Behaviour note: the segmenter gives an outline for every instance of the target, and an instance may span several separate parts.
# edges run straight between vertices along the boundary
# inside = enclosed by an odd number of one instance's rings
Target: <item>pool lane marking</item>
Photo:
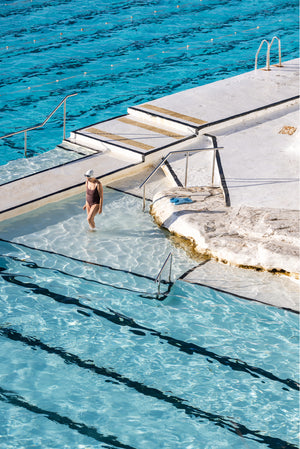
[[[68,427],[73,430],[75,430],[79,433],[83,435],[87,436],[99,442],[104,443],[110,445],[109,447],[116,447],[122,449],[135,449],[133,446],[121,443],[114,435],[105,435],[97,431],[97,430],[94,426],[92,427],[80,422],[76,422],[65,416],[61,415],[56,412],[50,411],[39,407],[28,402],[21,396],[13,391],[4,389],[0,386],[0,400],[1,400],[14,406],[20,407],[38,415],[41,415],[51,421]]]
[[[260,434],[260,431],[252,431],[245,426],[236,422],[231,418],[226,417],[209,412],[204,411],[196,407],[187,404],[186,401],[179,397],[165,394],[162,391],[126,377],[104,367],[99,367],[93,363],[81,360],[78,356],[69,352],[65,352],[61,347],[52,347],[42,342],[35,337],[28,336],[24,336],[15,330],[10,328],[0,328],[0,335],[9,339],[20,342],[30,347],[36,348],[37,347],[46,352],[61,357],[67,364],[74,364],[79,367],[93,372],[101,376],[112,378],[120,384],[123,384],[146,396],[163,401],[170,404],[176,408],[183,411],[189,416],[194,416],[197,418],[205,419],[218,426],[226,429],[242,438],[258,441],[262,443],[268,444],[270,448],[276,448],[281,447],[293,449],[297,447],[280,439]],[[0,389],[0,399],[1,397],[1,387]]]
[[[108,265],[102,264],[96,263],[98,262],[87,261],[83,259],[80,259],[60,253],[53,251],[40,248],[36,248],[23,243],[16,242],[0,238],[0,242],[8,243],[10,245],[18,247],[18,246],[23,247],[29,249],[33,251],[45,253],[69,259],[78,262],[102,268],[106,268],[113,271],[120,272],[132,275],[138,277],[147,279],[155,282],[155,278],[138,273],[113,267]]]
[[[182,139],[186,137],[185,135],[182,135],[169,130],[157,127],[144,123],[133,120],[126,117],[122,117],[118,119],[118,120],[127,124],[145,129],[155,133],[165,135],[169,137],[171,137],[175,139]]]
[[[110,313],[100,310],[88,305],[81,303],[78,299],[53,292],[46,288],[33,283],[26,282],[16,279],[18,276],[1,273],[1,277],[6,281],[30,290],[36,294],[48,297],[58,302],[66,305],[71,304],[75,305],[83,309],[90,311],[96,315],[106,319],[111,322],[125,327],[129,327],[131,332],[136,333],[141,331],[147,332],[163,341],[190,355],[199,354],[216,361],[225,366],[235,371],[239,371],[250,374],[253,377],[258,378],[262,376],[269,379],[283,384],[292,389],[299,391],[300,385],[295,381],[291,379],[282,379],[267,371],[261,368],[249,365],[241,360],[232,358],[228,356],[221,356],[200,346],[171,337],[153,329],[143,326],[137,323],[131,318],[123,314],[119,313],[108,307],[106,308]]]
[[[201,125],[205,124],[208,122],[201,119],[183,114],[164,108],[159,107],[148,103],[141,105],[135,108],[141,108],[153,110],[153,111],[162,113],[169,116],[173,117],[190,122],[197,123],[195,124]]]
[[[146,292],[141,290],[134,290],[130,288],[118,286],[104,282],[69,273],[66,272],[57,268],[44,267],[36,264],[37,263],[29,260],[19,259],[16,257],[8,255],[2,256],[3,259],[8,258],[18,262],[22,263],[23,266],[35,269],[48,270],[54,273],[59,273],[69,277],[81,280],[88,282],[92,282],[105,287],[110,287],[118,290],[127,291],[131,293],[135,293],[139,295],[144,294],[142,295],[149,294],[150,296],[150,292]],[[30,277],[25,275],[20,274],[10,273],[6,270],[6,274],[10,275],[26,277]],[[154,282],[156,279],[148,278],[149,280]],[[0,276],[1,274],[1,267],[0,269]],[[128,272],[129,275],[133,273]],[[125,271],[126,275],[128,273]]]
[[[95,135],[99,135],[104,138],[113,140],[114,141],[122,142],[131,146],[134,146],[141,149],[146,150],[150,150],[155,148],[155,147],[136,140],[130,139],[123,136],[118,135],[107,132],[94,127],[92,127],[84,129],[84,131]]]

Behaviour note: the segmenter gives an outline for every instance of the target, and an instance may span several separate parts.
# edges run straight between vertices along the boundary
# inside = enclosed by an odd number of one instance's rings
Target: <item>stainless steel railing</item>
[[[214,181],[215,160],[216,156],[216,150],[222,149],[224,147],[215,147],[213,148],[203,148],[199,149],[183,150],[176,150],[169,152],[155,168],[148,176],[144,181],[139,187],[140,188],[144,187],[143,188],[143,212],[145,209],[145,187],[147,183],[150,179],[167,160],[171,155],[178,153],[186,153],[185,177],[185,187],[187,186],[188,166],[189,158],[189,154],[204,151],[214,151],[214,155],[212,169],[212,185]]]
[[[170,260],[169,275],[169,279],[168,281],[170,285],[171,279],[172,261],[172,253],[170,252],[167,257],[160,270],[155,280],[156,283],[158,283],[157,299],[160,295],[160,291],[161,277],[162,273],[168,261]]]
[[[66,115],[66,102],[67,98],[78,95],[75,92],[74,94],[70,94],[65,97],[59,104],[49,115],[44,121],[43,123],[34,126],[21,130],[1,136],[0,139],[11,137],[18,134],[24,133],[24,150],[25,158],[27,155],[27,132],[35,129],[43,127],[47,122],[60,107],[64,102],[64,107],[63,128],[63,139],[65,140]]]
[[[259,53],[264,43],[268,44],[267,45],[267,49],[266,64],[265,70],[270,71],[270,51],[275,39],[278,41],[278,51],[279,61],[277,65],[278,67],[282,67],[281,60],[281,43],[280,39],[276,36],[274,36],[271,41],[270,43],[265,39],[262,40],[260,45],[257,51],[255,59],[255,71],[257,68],[257,62]]]
[[[278,44],[278,55],[279,61],[277,65],[278,67],[282,67],[281,60],[281,43],[280,39],[276,36],[275,35],[272,39],[272,40],[269,47],[269,54],[270,52],[270,51],[275,39],[277,40]],[[270,54],[269,56],[269,61],[270,59]]]

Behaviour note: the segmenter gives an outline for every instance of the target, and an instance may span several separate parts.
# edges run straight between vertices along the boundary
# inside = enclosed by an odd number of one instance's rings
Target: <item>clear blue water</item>
[[[69,448],[199,449],[204,448],[297,448],[299,382],[298,376],[299,320],[297,314],[251,302],[175,279],[196,264],[182,249],[175,246],[141,209],[141,200],[106,188],[103,216],[96,218],[98,231],[89,232],[82,206],[84,199],[82,195],[57,203],[0,224],[0,292],[0,449]],[[162,301],[157,300],[157,286],[154,281],[161,265],[171,249],[174,261],[171,287],[165,282],[161,285]]]
[[[296,448],[298,443],[299,383],[299,320],[296,314],[240,299],[233,296],[177,280],[170,286],[162,284],[163,301],[157,301],[155,278],[169,251],[174,252],[172,281],[197,264],[142,212],[140,199],[106,189],[103,215],[97,218],[98,232],[89,232],[82,207],[85,198],[80,195],[0,224],[0,449],[65,449],[118,448],[137,449]],[[68,93],[80,93],[68,101],[68,131],[124,113],[129,106],[192,87],[251,70],[260,40],[276,35],[281,38],[283,59],[298,58],[298,2],[260,1],[188,1],[183,3],[167,1],[87,2],[54,0],[50,2],[25,0],[2,3],[0,14],[1,49],[0,100],[1,107],[0,135],[41,122]],[[62,139],[62,110],[42,129],[28,135],[29,156],[38,155],[53,149]],[[0,160],[2,164],[23,157],[23,138],[12,138],[0,142]]]
[[[262,39],[271,40],[275,34],[281,39],[283,60],[292,59],[299,56],[298,11],[299,5],[297,0],[282,3],[278,0],[231,0],[225,3],[219,0],[193,0],[182,2],[168,0],[152,1],[104,1],[54,0],[50,1],[32,0],[8,1],[2,3],[0,11],[0,57],[2,69],[0,73],[0,136],[41,123],[66,95],[77,92],[77,96],[67,100],[67,136],[74,130],[127,112],[128,107],[179,91],[232,76],[254,69],[255,55]],[[50,120],[44,128],[28,133],[28,155],[32,156],[52,149],[62,141],[62,108]],[[23,157],[24,153],[24,140],[22,135],[0,141],[0,164]],[[271,62],[277,63],[277,47],[273,46]],[[259,59],[259,67],[265,66],[265,55],[262,50]]]

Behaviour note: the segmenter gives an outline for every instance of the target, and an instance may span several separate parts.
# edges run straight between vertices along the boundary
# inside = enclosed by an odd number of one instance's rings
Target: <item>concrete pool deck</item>
[[[292,147],[296,148],[299,137],[298,129],[294,134],[279,134],[282,128],[290,131],[298,119],[299,91],[299,59],[283,62],[283,67],[272,66],[270,71],[258,70],[191,89],[128,108],[128,114],[95,124],[72,132],[70,138],[63,142],[61,146],[79,152],[85,147],[90,153],[79,159],[8,182],[1,185],[2,197],[6,199],[0,203],[0,221],[47,203],[78,193],[84,186],[83,173],[92,165],[97,177],[101,178],[104,184],[142,170],[147,166],[158,163],[169,151],[213,147],[213,133],[220,144],[224,141],[226,146],[222,153],[222,163],[231,167],[240,148],[252,141],[250,150],[243,154],[243,166],[249,160],[256,159],[256,166],[265,164],[258,150],[262,144],[256,136],[261,135],[262,123],[269,123],[277,117],[280,130],[276,127],[265,142],[271,149],[275,143],[283,146],[288,153],[283,153],[279,168],[283,174],[278,174],[278,157],[271,171],[272,152],[268,157],[268,171],[260,167],[260,175],[241,180],[238,178],[240,160],[232,174],[225,173],[226,181],[231,183],[231,197],[238,203],[247,191],[254,199],[253,190],[248,184],[265,184],[264,194],[271,186],[281,192],[281,180],[286,190],[288,182],[294,194],[285,196],[285,200],[295,198],[292,209],[298,200],[295,195],[299,180],[295,172],[294,157],[298,164],[296,149],[288,149]],[[197,162],[197,168],[202,172],[199,185],[205,185],[207,176],[203,178],[202,173],[211,173],[211,165],[208,153],[203,159],[201,154]],[[283,122],[288,114],[288,122]],[[263,195],[270,198],[276,195]],[[263,191],[261,186],[256,192]],[[238,145],[232,145],[233,139]]]
[[[271,66],[270,72],[262,69],[191,89],[128,108],[128,114],[74,131],[62,145],[75,149],[86,148],[91,152],[79,159],[1,185],[1,198],[0,221],[43,205],[84,191],[83,173],[91,167],[103,183],[142,196],[139,184],[170,151],[184,151],[173,155],[163,168],[167,177],[159,176],[146,187],[147,197],[154,200],[151,212],[159,224],[192,243],[195,251],[234,266],[244,266],[278,272],[283,271],[295,278],[299,277],[299,147],[299,59],[283,62],[283,67]],[[185,153],[191,149],[222,147],[220,150],[200,152],[189,157],[189,164],[187,190],[183,187],[185,175]],[[170,202],[170,197],[190,196],[194,203],[177,205]],[[298,310],[300,301],[294,298],[286,308]],[[212,169],[215,156],[217,161],[212,186]]]

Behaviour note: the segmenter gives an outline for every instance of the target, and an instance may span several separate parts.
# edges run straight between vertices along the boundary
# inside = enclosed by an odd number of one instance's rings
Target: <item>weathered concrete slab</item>
[[[265,115],[265,107],[299,95],[299,59],[282,62],[284,67],[271,66],[271,71],[255,70],[230,78],[222,80],[163,97],[129,109],[131,114],[150,115],[171,121],[175,124],[180,123],[198,128],[206,127],[218,122],[261,108],[261,113]],[[237,117],[240,122],[242,117]]]
[[[173,188],[156,194],[151,208],[151,212],[158,224],[166,228],[172,233],[187,238],[193,246],[195,252],[235,266],[255,267],[271,271],[284,271],[297,278],[300,272],[300,250],[299,227],[300,221],[299,212],[290,210],[261,208],[253,208],[245,206],[237,207],[226,207],[221,189],[217,188],[195,188]],[[174,197],[179,198],[189,197],[194,202],[187,204],[174,204],[169,200]]]
[[[300,312],[299,283],[292,279],[284,275],[279,275],[261,271],[257,271],[234,267],[229,265],[218,263],[213,260],[208,260],[198,266],[182,277],[183,281],[195,283],[209,287],[247,299],[293,311]]]

